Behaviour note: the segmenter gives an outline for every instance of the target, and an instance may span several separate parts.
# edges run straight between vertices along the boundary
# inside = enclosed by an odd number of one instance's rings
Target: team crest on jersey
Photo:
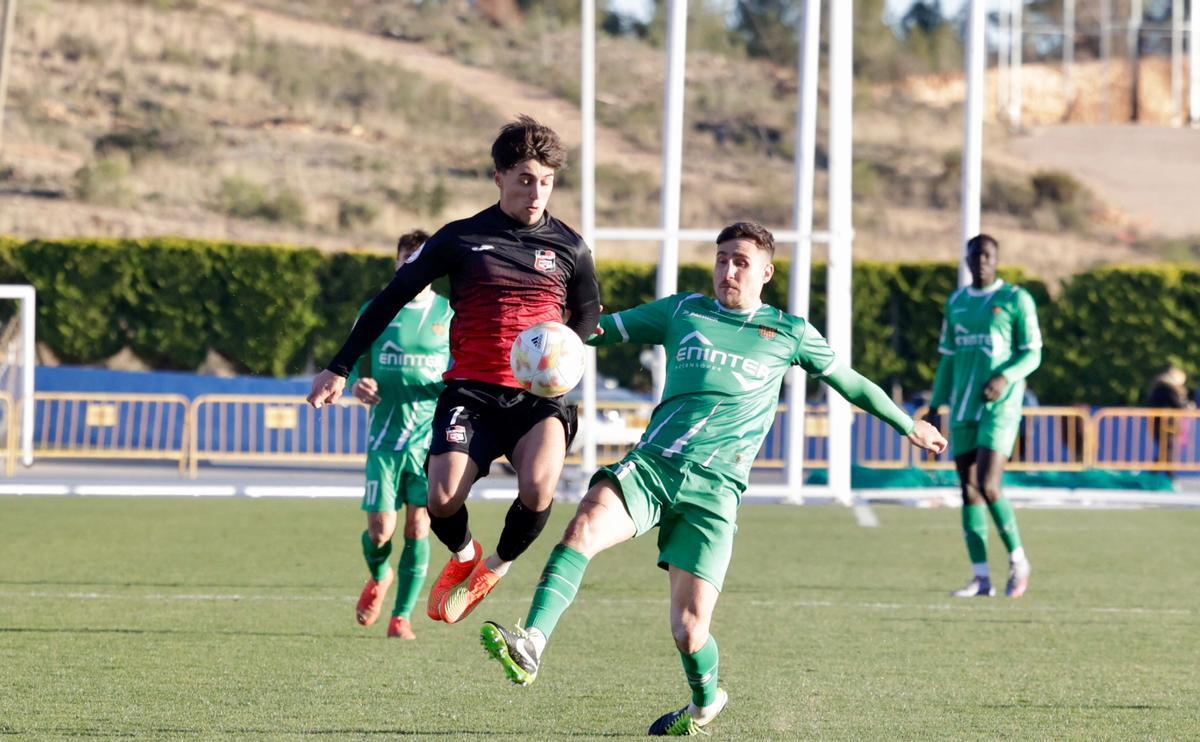
[[[446,333],[446,328],[444,324],[440,323],[434,323],[431,327],[432,332],[438,335]]]
[[[769,341],[775,339],[777,332],[774,328],[764,326],[760,326],[758,329],[760,336],[764,339]]]
[[[464,443],[466,440],[466,430],[464,426],[458,425],[453,425],[446,428],[446,439],[448,443]]]
[[[556,271],[556,254],[551,250],[539,250],[535,252],[535,258],[534,265],[537,270],[548,273]]]
[[[993,308],[993,315],[998,316],[1003,313],[1003,309],[998,306]]]

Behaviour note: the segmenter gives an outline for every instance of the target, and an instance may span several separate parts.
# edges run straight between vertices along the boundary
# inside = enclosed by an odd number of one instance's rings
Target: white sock
[[[533,628],[527,631],[527,635],[533,644],[537,652],[539,659],[543,652],[548,640],[542,632],[539,629]]]
[[[475,556],[474,540],[471,540],[464,549],[454,554],[455,560],[459,562],[467,562],[473,560]]]
[[[1010,554],[1010,564],[1016,564],[1028,561],[1023,547],[1019,547]]]
[[[507,572],[512,562],[504,561],[494,554],[486,558],[486,567],[494,573],[500,576],[504,576]]]
[[[712,721],[720,712],[724,708],[725,702],[723,697],[727,697],[722,689],[718,689],[718,698],[711,704],[700,708],[693,703],[689,703],[689,713],[699,726],[703,726]]]
[[[974,576],[980,579],[990,579],[989,563],[973,563],[972,565]]]

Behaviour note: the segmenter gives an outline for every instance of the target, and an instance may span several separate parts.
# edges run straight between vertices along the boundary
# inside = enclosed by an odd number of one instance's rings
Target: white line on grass
[[[17,598],[83,600],[138,600],[160,602],[169,601],[256,602],[353,602],[358,599],[353,596],[306,595],[161,593],[122,593],[30,591],[26,592],[0,592],[0,597]],[[963,611],[996,610],[974,601],[960,601],[934,604],[883,602],[842,602],[823,600],[784,600],[751,598],[743,601],[755,606],[771,608],[842,608],[892,611],[913,610],[936,611]],[[1061,613],[1093,613],[1147,615],[1198,615],[1200,611],[1189,609],[1130,607],[1067,607],[1032,605],[1027,603],[1021,608],[1027,611]],[[592,598],[584,596],[576,599],[575,603],[597,605],[667,605],[667,598]],[[488,602],[510,604],[528,602],[529,598],[508,598],[495,596]],[[1007,603],[1000,600],[995,603]]]

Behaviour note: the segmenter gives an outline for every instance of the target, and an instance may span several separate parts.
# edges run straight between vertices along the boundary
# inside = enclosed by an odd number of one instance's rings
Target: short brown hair
[[[997,240],[989,234],[981,233],[968,240],[967,247],[968,251],[976,249],[981,249],[990,244],[998,251],[999,249],[999,244]]]
[[[556,131],[523,114],[516,121],[506,124],[501,130],[492,147],[491,154],[496,171],[506,171],[524,161],[533,159],[545,166],[557,170],[565,167],[567,159],[566,152]]]
[[[418,229],[404,234],[399,237],[396,248],[396,257],[400,258],[414,251],[429,239],[429,235],[422,230]]]
[[[741,221],[727,226],[721,231],[716,240],[718,245],[727,241],[742,239],[756,244],[759,249],[766,251],[772,260],[775,252],[775,244],[773,234],[763,226],[755,222]]]

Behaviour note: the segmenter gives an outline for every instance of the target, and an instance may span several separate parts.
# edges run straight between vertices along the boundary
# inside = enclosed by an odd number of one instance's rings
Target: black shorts
[[[566,404],[564,398],[543,398],[526,391],[478,381],[450,381],[440,395],[433,420],[430,456],[453,452],[466,452],[479,468],[479,477],[486,475],[493,461],[500,456],[512,457],[512,453],[520,439],[536,425],[547,418],[557,418],[564,424],[568,449],[577,431],[577,407]]]

